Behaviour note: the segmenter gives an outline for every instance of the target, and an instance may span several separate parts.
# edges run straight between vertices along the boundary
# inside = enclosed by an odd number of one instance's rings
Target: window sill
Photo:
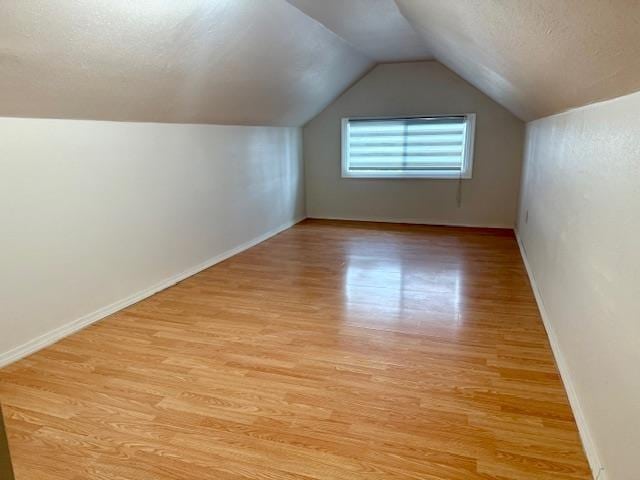
[[[355,174],[351,173],[343,173],[341,178],[348,179],[417,179],[440,180],[467,180],[473,177],[469,174],[465,174],[461,175],[457,173],[456,174],[446,173],[436,174],[438,173],[408,175],[405,173],[394,174],[390,173],[359,173]]]

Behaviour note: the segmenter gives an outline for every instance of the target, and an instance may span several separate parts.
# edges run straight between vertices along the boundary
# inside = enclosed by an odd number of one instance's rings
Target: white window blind
[[[475,125],[475,114],[463,115],[386,118],[343,119],[343,147],[342,172],[344,177],[385,178],[471,178],[473,155],[473,144]]]

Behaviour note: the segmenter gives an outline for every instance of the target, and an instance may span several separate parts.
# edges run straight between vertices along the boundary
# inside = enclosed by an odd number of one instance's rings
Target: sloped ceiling
[[[376,62],[388,62],[431,59],[432,55],[427,45],[415,31],[401,13],[394,0],[286,0],[291,4],[321,23]]]
[[[633,0],[395,0],[401,11],[428,45],[437,59],[524,120],[530,120],[586,104],[640,90],[640,1]]]
[[[13,116],[195,123],[278,125],[302,125],[373,65],[370,59],[317,22],[282,0],[0,0],[0,116]]]
[[[168,122],[298,126],[306,123],[377,62],[401,61],[435,58],[526,121],[574,107],[640,90],[640,0],[151,0],[0,0],[0,116],[15,116]]]

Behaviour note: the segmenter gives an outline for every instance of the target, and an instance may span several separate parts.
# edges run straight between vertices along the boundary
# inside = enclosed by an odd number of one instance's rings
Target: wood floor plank
[[[577,431],[512,231],[307,220],[287,231],[0,371],[0,392],[17,480],[69,478],[73,480],[207,479],[324,480],[350,479],[492,480],[571,480],[591,478]]]

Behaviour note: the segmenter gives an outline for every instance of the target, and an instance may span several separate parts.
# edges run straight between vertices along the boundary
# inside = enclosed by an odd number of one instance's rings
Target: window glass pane
[[[349,119],[345,125],[344,142],[346,150],[344,160],[345,173],[362,174],[370,173],[382,176],[386,173],[413,176],[418,176],[422,172],[429,176],[439,173],[448,176],[460,175],[464,170],[466,165],[465,160],[468,122],[466,116],[381,119]]]

